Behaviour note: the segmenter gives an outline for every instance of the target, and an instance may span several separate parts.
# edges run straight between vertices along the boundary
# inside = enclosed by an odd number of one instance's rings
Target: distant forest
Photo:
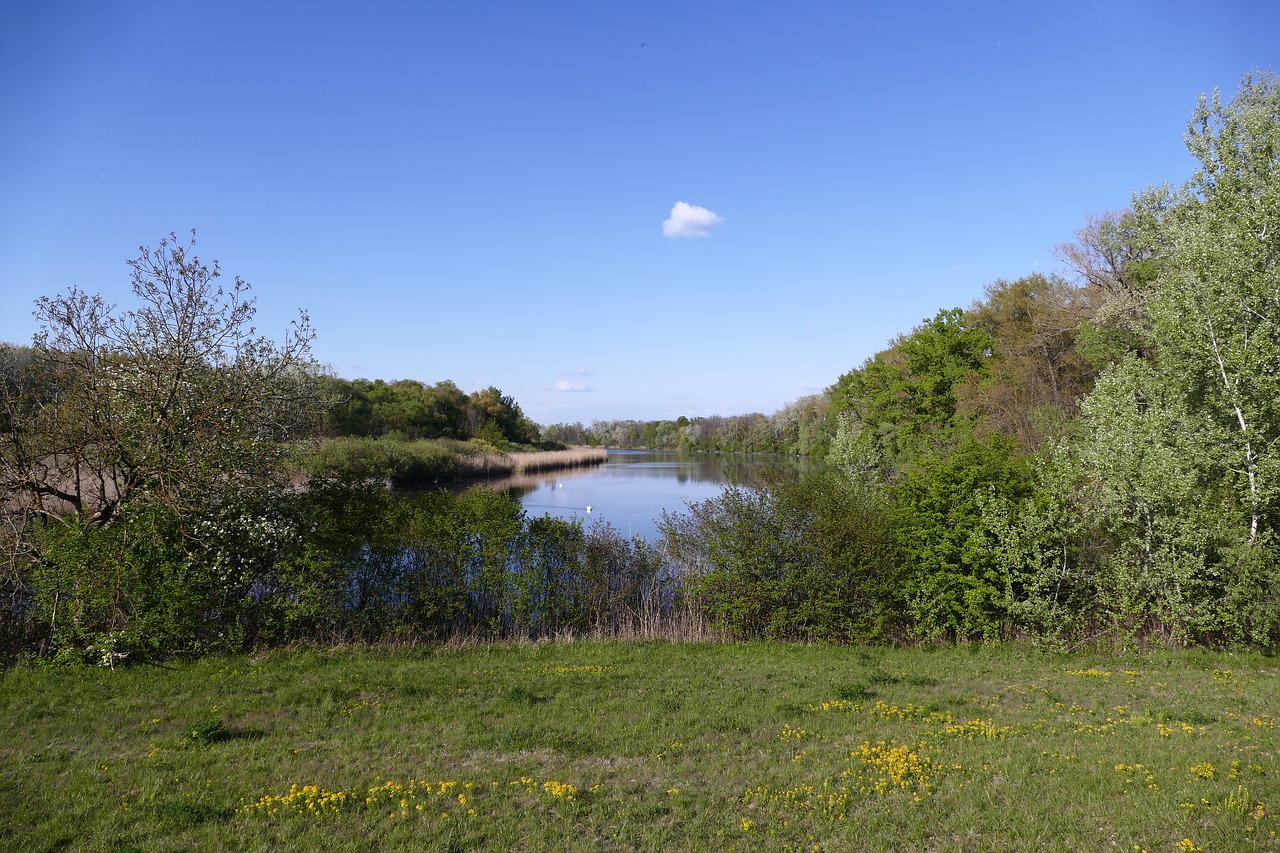
[[[362,379],[348,380],[326,375],[319,383],[318,393],[324,403],[319,426],[320,435],[417,440],[425,439],[484,440],[496,447],[537,445],[540,441],[538,425],[526,417],[518,403],[495,386],[466,395],[449,379],[433,385],[407,379],[390,382]]]

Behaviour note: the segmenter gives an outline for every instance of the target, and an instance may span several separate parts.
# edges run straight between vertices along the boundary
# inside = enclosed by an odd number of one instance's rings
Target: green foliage
[[[1280,263],[1280,85],[1272,75],[1247,77],[1233,101],[1201,97],[1186,138],[1201,167],[1183,189],[1153,188],[1135,196],[1133,213],[1115,222],[1119,230],[1096,245],[1138,247],[1101,282],[1106,297],[1090,334],[1109,363],[1084,403],[1078,438],[1056,446],[1053,464],[1042,469],[1040,502],[1023,506],[1021,521],[1012,517],[1010,504],[991,506],[987,524],[1008,582],[1011,610],[1034,626],[1104,624],[1121,637],[1182,643],[1227,642],[1275,643],[1273,538],[1280,508],[1280,460],[1273,451],[1280,440],[1280,306],[1275,293]]]
[[[529,519],[518,568],[512,578],[511,617],[513,632],[519,635],[554,635],[563,631],[582,630],[588,627],[591,615],[590,602],[594,600],[589,590],[583,589],[587,576],[582,568],[587,554],[587,540],[582,524],[544,516]]]
[[[197,722],[188,727],[188,734],[191,739],[205,745],[211,744],[230,739],[232,733],[227,728],[221,719],[215,717]]]
[[[1155,626],[1179,642],[1214,630],[1222,578],[1215,554],[1233,539],[1227,523],[1230,498],[1196,473],[1203,449],[1181,395],[1150,362],[1130,357],[1108,369],[1084,405],[1086,433],[1075,454],[1089,498],[1084,508],[1115,545],[1104,561],[1105,581],[1100,594],[1102,603],[1126,632],[1145,631]]]
[[[1168,259],[1149,302],[1163,380],[1176,388],[1185,401],[1197,441],[1197,468],[1237,493],[1250,543],[1280,522],[1280,461],[1274,450],[1280,442],[1280,301],[1275,288],[1280,275],[1280,80],[1271,74],[1247,77],[1233,100],[1223,103],[1218,93],[1200,100],[1187,132],[1187,145],[1201,166],[1181,193],[1168,202],[1157,190],[1138,197],[1135,203],[1148,208],[1164,205],[1158,233]]]
[[[492,387],[466,395],[451,381],[446,380],[431,386],[415,380],[384,381],[363,379],[347,380],[336,377],[325,377],[323,392],[329,403],[323,425],[326,435],[377,438],[395,435],[410,440],[480,438],[498,448],[531,445],[539,441],[538,427],[525,416],[513,398]]]
[[[413,380],[386,381],[365,379],[347,380],[336,377],[326,377],[322,392],[330,402],[325,412],[324,429],[328,435],[378,437],[397,432],[412,440],[447,437],[461,439],[467,437],[467,397],[455,384],[447,380],[432,386]]]
[[[957,414],[957,396],[963,384],[984,375],[993,344],[989,333],[971,322],[959,308],[943,311],[859,367],[841,377],[832,391],[834,413],[845,418],[866,436],[861,440],[865,455],[876,455],[891,474],[912,460],[942,452],[954,442],[953,429],[968,422],[969,417]]]
[[[633,420],[596,420],[588,431],[564,425],[551,426],[543,435],[577,438],[574,443],[588,443],[618,448],[712,452],[758,453],[820,456],[826,441],[826,418],[829,404],[824,395],[813,395],[789,404],[771,416],[755,413],[725,417],[717,415],[646,422]]]
[[[390,437],[374,438],[348,436],[324,440],[300,461],[302,466],[314,477],[348,483],[387,482],[401,488],[419,488],[454,480],[457,470],[457,453],[442,443],[433,441],[401,441]]]
[[[1074,437],[1053,445],[1050,460],[1038,468],[1036,495],[1026,500],[991,499],[984,508],[983,546],[993,552],[1005,580],[1009,612],[1019,627],[1056,642],[1104,630],[1126,641],[1189,643],[1250,643],[1273,649],[1277,643],[1275,549],[1280,489],[1280,305],[1274,289],[1280,272],[1280,83],[1273,75],[1252,75],[1230,102],[1215,94],[1200,99],[1185,138],[1200,167],[1182,189],[1152,188],[1135,196],[1133,211],[1095,223],[1068,260],[1097,287],[1103,302],[1082,333],[1090,360],[1106,369],[1084,401]]]
[[[916,634],[926,638],[999,639],[1006,615],[1004,581],[991,551],[981,546],[983,500],[994,497],[1017,501],[1028,493],[1025,465],[1017,455],[1015,442],[994,435],[984,440],[968,438],[949,455],[926,457],[905,469],[901,480],[891,488],[895,500],[892,511],[900,554],[911,579],[907,591]]]
[[[458,497],[442,492],[393,497],[383,489],[371,488],[363,493],[337,486],[305,495],[296,508],[299,526],[311,530],[305,548],[262,575],[252,609],[254,636],[270,642],[306,637],[376,640],[391,637],[443,640],[462,635],[493,638],[550,636],[563,631],[621,633],[636,630],[644,617],[654,624],[666,618],[674,598],[655,552],[642,542],[622,540],[611,528],[598,526],[584,532],[580,523],[548,518],[527,519],[516,500],[479,486]]]
[[[238,605],[245,592],[218,557],[220,545],[201,527],[286,490],[286,443],[313,424],[317,370],[309,352],[313,336],[305,311],[278,342],[259,336],[252,325],[256,310],[248,283],[223,284],[217,263],[206,265],[194,254],[194,238],[183,246],[173,234],[129,262],[134,306],[123,310],[76,288],[36,301],[37,332],[29,352],[5,355],[0,371],[0,474],[6,555],[13,555],[3,582],[23,599],[14,609],[30,617],[53,656],[86,658],[112,666],[116,660],[160,657],[239,645]],[[248,552],[233,559],[241,563],[258,559]]]
[[[46,528],[42,534],[43,558],[32,572],[33,620],[46,627],[49,649],[53,654],[82,655],[90,662],[112,665],[118,659],[144,660],[239,647],[238,625],[234,618],[235,582],[227,566],[196,559],[188,546],[197,547],[177,516],[161,507],[136,504],[106,528],[72,520]]]
[[[1065,451],[1056,451],[1050,456],[1035,460],[1033,493],[1021,498],[990,492],[980,496],[981,520],[973,535],[972,546],[991,556],[1004,587],[1002,605],[1015,635],[1029,635],[1035,642],[1058,649],[1083,637],[1098,617],[1100,578],[1088,568],[1093,564],[1086,552],[1093,540],[1089,539],[1078,505],[1077,482]]]
[[[523,414],[520,407],[512,397],[505,395],[495,387],[472,393],[468,399],[466,414],[468,429],[467,436],[483,439],[500,448],[509,445],[533,445],[538,439],[538,427]]]
[[[316,481],[311,489],[270,502],[230,502],[209,513],[183,519],[157,506],[134,505],[106,527],[73,522],[47,527],[40,543],[45,556],[29,574],[31,618],[42,630],[46,654],[65,663],[111,665],[308,640],[327,642],[356,640],[539,637],[565,632],[622,635],[659,632],[674,619],[698,619],[683,613],[682,581],[669,574],[657,550],[641,540],[624,540],[611,527],[545,518],[527,519],[515,499],[479,486],[458,497],[442,492],[395,497],[381,485],[334,481]]]
[[[720,497],[690,506],[688,514],[664,515],[661,525],[663,549],[681,574],[695,580],[701,601],[712,622],[735,636],[834,640],[883,639],[902,631],[900,588],[891,533],[881,496],[874,490],[831,474],[809,475],[794,483],[777,480],[756,488],[728,487]]]
[[[1225,576],[1225,588],[1218,614],[1220,622],[1214,639],[1271,651],[1280,648],[1280,555],[1274,542],[1241,546],[1223,551],[1222,562]]]
[[[1077,241],[1057,247],[1057,254],[1086,286],[1084,301],[1093,309],[1092,313],[1081,318],[1076,335],[1075,349],[1083,360],[1097,372],[1128,354],[1144,358],[1152,356],[1149,314],[1146,303],[1164,262],[1157,247],[1152,210],[1132,209],[1088,218],[1086,225],[1076,232]]]
[[[769,416],[759,413],[728,416],[679,417],[673,420],[641,421],[628,419],[596,420],[588,429],[579,424],[556,424],[543,429],[543,439],[570,444],[588,444],[614,448],[710,452],[779,454],[822,458],[835,429],[829,394],[825,392],[800,398]]]
[[[540,443],[545,446],[557,449],[570,446],[585,446],[594,444],[589,430],[580,421],[572,424],[563,423],[542,426],[540,432]]]
[[[871,431],[858,428],[852,417],[846,415],[838,418],[836,432],[830,443],[825,462],[840,470],[848,477],[865,482],[872,483],[881,481],[885,474],[882,452]]]

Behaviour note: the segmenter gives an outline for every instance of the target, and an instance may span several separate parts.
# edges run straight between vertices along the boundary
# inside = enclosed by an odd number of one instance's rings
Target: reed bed
[[[529,473],[540,471],[593,466],[605,463],[608,451],[603,448],[575,447],[564,450],[515,452],[503,454],[488,453],[459,457],[457,461],[458,473],[460,477]]]
[[[608,458],[605,448],[575,447],[564,450],[500,452],[488,444],[441,439],[408,441],[352,436],[325,439],[316,445],[300,445],[295,449],[296,461],[292,481],[299,488],[317,475],[350,480],[382,480],[394,486],[406,488],[422,488],[440,484],[602,464]]]

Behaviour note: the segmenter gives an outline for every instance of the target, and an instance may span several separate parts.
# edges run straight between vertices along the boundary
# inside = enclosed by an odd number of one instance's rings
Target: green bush
[[[1005,578],[992,550],[981,545],[983,499],[993,495],[1015,502],[1030,493],[1025,463],[1018,457],[1013,440],[995,436],[983,440],[967,439],[946,456],[925,457],[904,469],[902,480],[893,486],[895,528],[904,564],[911,567],[907,589],[915,633],[926,639],[998,639],[1007,617]]]
[[[32,573],[32,606],[37,623],[47,626],[48,649],[55,657],[82,654],[87,662],[111,665],[124,658],[151,659],[238,646],[236,632],[223,611],[231,581],[210,562],[199,559],[191,550],[200,546],[191,529],[185,528],[174,514],[158,508],[135,504],[106,527],[70,521],[49,526],[41,532],[42,558]]]
[[[832,640],[876,640],[900,634],[903,610],[892,529],[880,494],[873,488],[827,472],[790,482],[777,478],[756,488],[730,487],[718,497],[689,507],[689,514],[665,515],[660,525],[665,553],[683,575],[693,579],[711,622],[737,637]]]
[[[313,477],[347,483],[356,483],[372,481],[388,482],[400,488],[421,488],[442,482],[451,482],[456,475],[458,442],[449,443],[426,440],[409,442],[394,436],[374,438],[348,436],[325,440],[301,462]]]
[[[452,481],[456,473],[456,459],[453,453],[436,443],[427,441],[418,441],[403,446],[404,455],[397,460],[399,466],[392,473],[390,477],[392,484],[400,488],[421,488],[444,482]]]

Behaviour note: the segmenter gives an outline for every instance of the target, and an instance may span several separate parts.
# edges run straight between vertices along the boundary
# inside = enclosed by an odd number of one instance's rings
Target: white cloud
[[[582,382],[565,380],[561,380],[550,386],[550,390],[558,392],[590,392],[592,389]]]
[[[723,222],[723,218],[708,209],[678,201],[672,208],[670,216],[663,224],[663,234],[668,237],[706,237]]]

